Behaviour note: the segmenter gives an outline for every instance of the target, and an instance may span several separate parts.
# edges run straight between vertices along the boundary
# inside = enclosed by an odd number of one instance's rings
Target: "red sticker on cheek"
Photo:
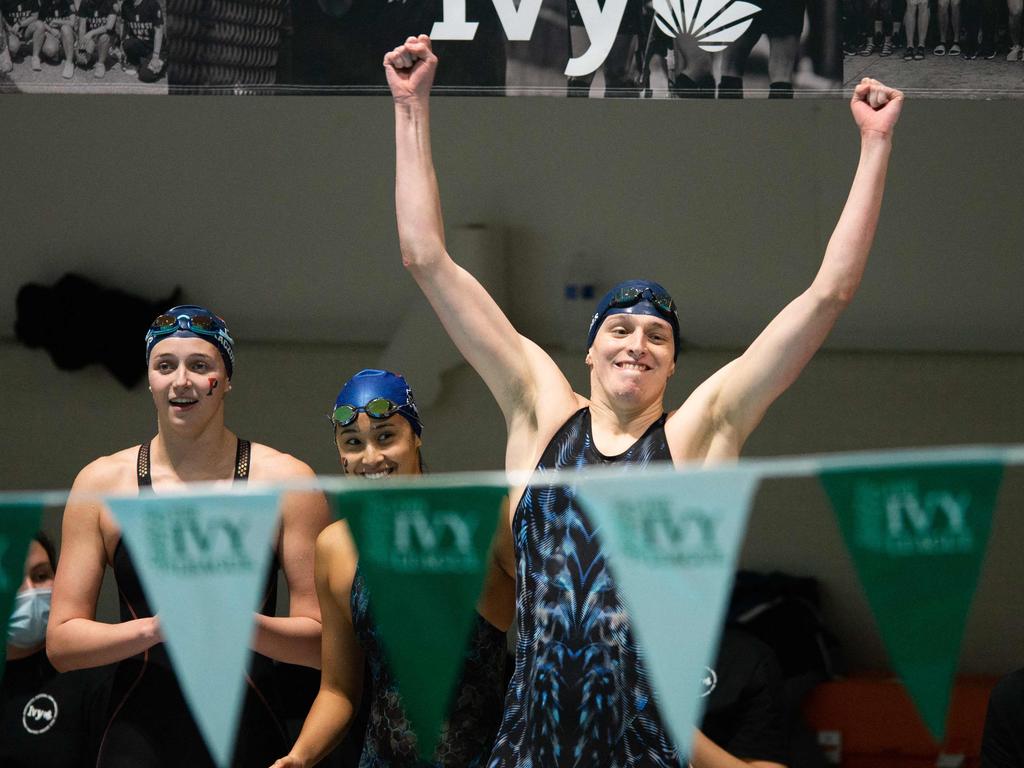
[[[213,392],[217,387],[220,381],[215,377],[208,377],[208,381],[210,386],[207,396],[212,396]]]

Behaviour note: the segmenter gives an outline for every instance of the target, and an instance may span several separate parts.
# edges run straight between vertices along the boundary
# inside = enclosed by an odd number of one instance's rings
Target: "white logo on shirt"
[[[47,732],[55,723],[58,715],[58,706],[56,700],[50,695],[43,693],[35,696],[27,703],[23,711],[23,724],[27,732],[37,735]]]
[[[707,674],[701,677],[701,697],[705,697],[711,694],[717,686],[718,678],[716,671],[710,667],[706,667]]]

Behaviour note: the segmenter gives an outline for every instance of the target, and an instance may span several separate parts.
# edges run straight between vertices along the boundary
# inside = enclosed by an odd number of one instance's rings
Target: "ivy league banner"
[[[24,580],[26,557],[31,540],[39,528],[43,508],[41,503],[0,503],[0,620],[0,625],[3,629],[3,643],[0,649],[0,680],[2,680],[6,656],[8,619],[13,611],[17,591]]]
[[[369,613],[377,628],[422,757],[430,762],[438,741],[455,680],[460,673],[480,591],[488,567],[490,547],[507,492],[506,486],[430,487],[419,482],[413,486],[382,488],[373,482],[374,488],[341,492],[332,499],[336,513],[347,521],[359,553],[358,566],[369,594]]]
[[[447,94],[727,98],[845,97],[864,76],[879,79],[918,97],[985,99],[1024,97],[1020,68],[1022,53],[1008,27],[977,4],[965,4],[956,31],[951,18],[927,20],[927,8],[917,5],[909,13],[919,15],[916,40],[907,40],[905,19],[878,22],[872,4],[845,0],[87,0],[74,17],[65,0],[5,0],[0,45],[0,92],[257,94],[261,93],[387,93],[381,62],[384,53],[412,35],[431,34],[441,61],[434,90]],[[93,35],[65,51],[58,29],[76,17]],[[33,14],[42,11],[39,22],[51,28],[39,56],[32,55]]]
[[[579,501],[595,526],[639,642],[661,714],[681,755],[689,754],[693,731],[702,716],[703,679],[714,660],[736,563],[759,474],[746,468],[702,471],[669,471],[644,477],[589,479],[578,486]]]
[[[161,630],[183,694],[216,764],[224,767],[230,763],[243,697],[255,615],[268,573],[278,512],[278,494],[161,496],[147,494],[134,498],[111,498],[108,503],[118,522],[151,607],[159,617]]]
[[[724,98],[840,94],[844,79],[840,30],[840,7],[837,0],[88,0],[79,14],[94,34],[69,56],[53,34],[39,58],[33,57],[27,18],[39,9],[41,0],[5,0],[6,24],[19,30],[0,53],[0,90],[46,92],[208,93],[388,93],[381,64],[384,53],[413,35],[431,34],[440,62],[434,89],[447,94],[537,94],[589,96]],[[55,29],[65,22],[58,1],[42,21]]]
[[[1002,464],[935,464],[927,466],[825,471],[820,477],[837,515],[840,529],[859,575],[893,665],[937,742],[943,739],[948,708],[964,627],[985,553],[1002,472]]]

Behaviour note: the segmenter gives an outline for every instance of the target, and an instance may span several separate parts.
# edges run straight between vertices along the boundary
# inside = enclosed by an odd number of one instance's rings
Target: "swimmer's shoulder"
[[[309,465],[289,454],[260,443],[252,443],[251,447],[250,470],[250,480],[270,482],[301,479],[311,479],[315,477],[315,473]]]
[[[76,477],[72,488],[72,492],[107,492],[131,489],[137,487],[136,472],[140,446],[136,445],[108,455],[99,457],[85,466]]]

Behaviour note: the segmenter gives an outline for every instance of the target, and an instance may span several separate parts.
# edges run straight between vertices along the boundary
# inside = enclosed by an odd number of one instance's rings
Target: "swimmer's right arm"
[[[341,741],[348,729],[359,706],[363,685],[364,655],[357,641],[350,611],[351,591],[355,568],[356,552],[346,525],[343,521],[328,526],[317,539],[315,558],[315,579],[322,621],[322,660],[320,688],[303,725],[300,735],[288,755],[276,761],[271,768],[308,768],[326,757]]]
[[[544,391],[547,403],[561,394],[571,398],[571,390],[549,357],[519,335],[495,301],[472,275],[455,263],[446,250],[442,212],[430,143],[429,97],[437,62],[427,35],[421,35],[385,54],[384,66],[394,100],[396,125],[396,211],[403,262],[420,286],[456,346],[487,385],[497,401],[510,428],[524,416],[533,418],[539,391]]]
[[[47,653],[54,667],[61,672],[110,664],[141,653],[162,641],[158,617],[149,617],[112,624],[95,621],[95,608],[107,561],[100,524],[101,502],[89,495],[111,490],[105,482],[106,469],[102,458],[85,468],[76,479],[64,514],[62,530],[62,550],[55,579],[46,642]]]

